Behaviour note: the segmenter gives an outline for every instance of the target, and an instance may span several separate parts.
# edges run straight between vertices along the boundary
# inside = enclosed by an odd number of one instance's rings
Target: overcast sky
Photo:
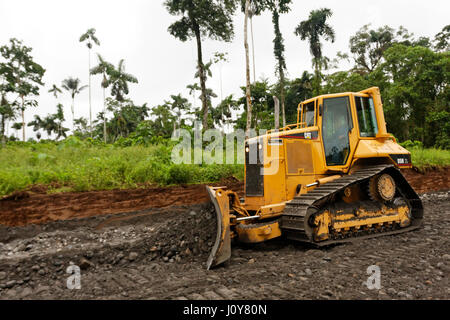
[[[116,65],[121,58],[125,59],[126,71],[136,76],[139,82],[130,86],[130,98],[137,104],[147,103],[151,106],[160,104],[172,94],[183,93],[187,98],[188,92],[185,86],[194,82],[196,55],[195,40],[181,42],[167,32],[167,28],[176,18],[168,14],[162,1],[151,0],[80,0],[76,1],[50,0],[0,0],[0,45],[6,44],[14,36],[33,48],[32,54],[35,60],[46,69],[44,79],[45,85],[38,100],[40,106],[26,111],[26,122],[32,121],[33,114],[44,115],[55,112],[57,101],[48,91],[53,84],[61,85],[61,81],[69,76],[81,78],[82,84],[88,84],[88,51],[85,44],[79,42],[79,36],[89,28],[94,27],[101,45],[92,49],[92,64],[98,62],[94,53],[99,52],[108,61]],[[305,70],[311,71],[311,58],[307,42],[299,39],[293,32],[300,21],[307,19],[310,11],[324,7],[332,9],[333,15],[329,21],[336,31],[336,43],[325,43],[323,51],[326,56],[334,58],[337,51],[348,52],[349,38],[365,24],[371,23],[374,28],[386,25],[396,28],[402,25],[417,36],[427,36],[431,38],[450,22],[450,0],[422,0],[382,0],[372,1],[350,0],[322,0],[304,1],[294,0],[289,13],[281,16],[280,26],[285,42],[285,54],[289,78],[298,77]],[[208,61],[214,52],[227,52],[229,62],[222,65],[223,96],[233,93],[235,97],[241,94],[239,87],[245,84],[245,59],[243,41],[243,14],[237,12],[234,19],[235,36],[231,44],[209,40],[203,41],[204,63]],[[270,15],[267,13],[253,19],[257,79],[264,77],[274,80],[275,60],[273,54],[273,28]],[[102,110],[102,92],[100,86],[100,76],[93,76],[92,81],[92,100],[93,116]],[[76,97],[75,117],[88,117],[88,89]],[[212,68],[213,76],[206,84],[219,95],[214,104],[219,102],[220,94],[219,66]],[[71,128],[70,98],[67,92],[58,99],[65,106],[67,125]],[[34,135],[31,127],[27,127],[27,138]],[[196,105],[201,105],[198,99]]]

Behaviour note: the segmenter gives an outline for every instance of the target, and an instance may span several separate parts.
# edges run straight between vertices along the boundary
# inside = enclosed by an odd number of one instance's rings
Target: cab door
[[[333,170],[345,169],[350,163],[353,153],[356,148],[357,140],[355,137],[354,123],[352,113],[353,95],[339,95],[321,98],[320,107],[321,129],[325,162],[327,167],[332,167]]]

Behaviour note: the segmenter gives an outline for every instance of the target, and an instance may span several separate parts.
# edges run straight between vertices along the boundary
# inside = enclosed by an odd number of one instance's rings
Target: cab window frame
[[[355,118],[354,120],[357,126],[358,132],[358,137],[362,139],[376,139],[376,137],[380,129],[379,130],[378,118],[376,112],[375,105],[373,99],[373,97],[369,96],[371,95],[360,93],[353,95],[354,110],[355,114]],[[357,99],[364,98],[372,99],[373,109],[374,122],[375,130],[374,134],[369,136],[363,135],[361,135],[361,126],[359,121],[358,110],[357,102],[356,99],[359,98]]]
[[[300,123],[304,123],[304,128],[309,128],[317,126],[317,99],[314,99],[314,100],[307,102],[303,102],[301,105]],[[313,115],[312,119],[313,121],[312,125],[308,125],[306,117],[305,108],[305,107],[311,104],[312,102],[313,106]]]

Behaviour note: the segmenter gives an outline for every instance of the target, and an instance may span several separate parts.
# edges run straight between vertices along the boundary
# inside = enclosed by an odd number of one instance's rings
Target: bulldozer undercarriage
[[[401,233],[418,228],[421,223],[423,212],[421,200],[402,175],[393,165],[370,166],[325,184],[320,185],[310,192],[298,196],[286,203],[284,211],[279,216],[264,220],[258,220],[258,216],[252,216],[240,205],[234,192],[211,188],[207,189],[215,206],[218,220],[218,235],[207,264],[208,269],[229,259],[231,255],[231,238],[236,238],[240,241],[252,243],[264,241],[281,235],[293,240],[304,242],[318,246],[322,246],[380,236]]]
[[[420,199],[399,171],[392,165],[381,165],[368,167],[324,185],[318,187],[309,193],[299,196],[288,202],[280,220],[280,226],[284,235],[288,238],[311,243],[320,246],[389,234],[405,232],[419,227],[422,219],[423,209]],[[367,190],[366,196],[353,201],[347,201],[355,191],[364,194],[364,190]]]

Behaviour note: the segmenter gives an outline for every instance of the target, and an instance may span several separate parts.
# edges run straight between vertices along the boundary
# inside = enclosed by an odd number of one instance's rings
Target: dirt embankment
[[[22,226],[30,224],[40,224],[58,220],[63,220],[88,217],[100,215],[139,211],[150,208],[160,208],[172,206],[184,206],[209,202],[209,198],[204,184],[160,188],[156,187],[151,188],[82,192],[73,192],[53,194],[46,194],[45,188],[34,188],[29,191],[19,192],[0,200],[0,225],[11,226]],[[430,170],[425,173],[420,173],[412,169],[402,170],[403,174],[418,193],[430,192],[450,189],[449,175],[450,167],[439,170]],[[230,178],[211,185],[224,186],[243,195],[243,182]]]
[[[37,191],[29,191],[19,192],[0,200],[0,225],[13,226],[22,226],[30,224],[40,224],[58,220],[62,220],[128,212],[135,212],[150,208],[160,208],[172,206],[184,206],[209,202],[209,198],[204,184],[184,185],[163,188],[159,187],[150,188],[81,192],[73,192],[50,194],[46,194],[44,187]],[[233,178],[229,178],[217,183],[210,184],[214,186],[228,186],[226,187],[243,195],[243,182]]]
[[[418,194],[428,192],[447,190],[450,189],[450,183],[449,179],[450,171],[450,167],[440,169],[433,169],[427,170],[425,173],[421,173],[413,169],[408,169],[402,170],[403,175],[405,176],[408,181],[413,187]]]

